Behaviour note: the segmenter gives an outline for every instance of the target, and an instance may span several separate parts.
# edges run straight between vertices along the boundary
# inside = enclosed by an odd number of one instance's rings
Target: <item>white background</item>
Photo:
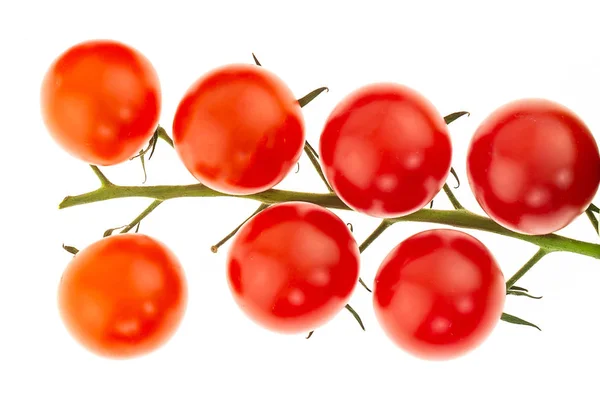
[[[39,87],[46,68],[59,53],[81,40],[110,37],[130,44],[146,54],[160,74],[164,96],[161,123],[170,130],[174,108],[191,82],[210,69],[229,62],[250,62],[254,51],[265,66],[279,74],[299,97],[323,84],[332,89],[305,108],[308,139],[315,144],[326,116],[345,94],[363,84],[387,80],[408,84],[423,93],[445,114],[464,109],[473,114],[451,125],[454,148],[454,166],[464,182],[456,194],[466,207],[481,213],[470,193],[465,174],[465,151],[471,134],[485,116],[504,102],[522,97],[539,96],[556,100],[576,110],[600,140],[600,48],[597,41],[600,36],[595,1],[470,1],[325,2],[197,1],[124,2],[6,1],[0,7],[1,226],[0,295],[0,399],[242,399],[341,399],[351,397],[381,399],[453,399],[546,398],[551,395],[580,399],[599,398],[596,362],[600,355],[597,287],[600,279],[599,261],[571,254],[551,254],[519,283],[544,299],[509,298],[505,310],[539,324],[544,332],[501,322],[488,341],[472,354],[452,362],[436,363],[419,361],[394,348],[376,324],[368,293],[358,286],[351,303],[363,318],[368,331],[362,332],[348,312],[343,312],[311,338],[272,335],[249,322],[237,309],[228,292],[224,268],[225,250],[214,256],[208,248],[256,207],[255,203],[234,199],[193,199],[168,201],[142,223],[142,230],[167,243],[181,258],[189,280],[190,300],[186,318],[174,339],[153,355],[129,361],[109,361],[89,354],[69,337],[58,318],[55,299],[57,283],[70,256],[60,248],[63,242],[82,248],[100,237],[106,228],[126,224],[150,202],[145,199],[116,200],[59,211],[56,206],[64,196],[94,189],[97,183],[89,167],[67,155],[51,141],[39,116]],[[393,227],[363,255],[362,276],[370,283],[381,260],[400,240],[431,225],[400,224]],[[524,242],[475,232],[494,253],[508,278],[536,249]],[[170,149],[162,142],[148,165],[149,184],[194,182]],[[299,174],[289,176],[279,187],[321,192],[321,183],[305,157]],[[104,170],[115,183],[141,184],[143,173],[137,161]],[[599,241],[586,218],[581,218],[561,233],[589,241]],[[378,221],[348,213],[338,214],[354,224],[357,241],[362,241]],[[437,207],[449,207],[442,194],[436,202]]]

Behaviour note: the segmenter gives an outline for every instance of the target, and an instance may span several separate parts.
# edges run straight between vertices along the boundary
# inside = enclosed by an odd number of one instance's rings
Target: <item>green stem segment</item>
[[[123,233],[127,233],[137,225],[147,216],[163,202],[162,200],[155,200],[130,223],[120,232]]]
[[[217,253],[219,248],[233,237],[245,223],[249,221],[253,217],[268,207],[269,207],[269,204],[261,203],[257,209],[247,218],[239,225],[222,239],[215,245],[211,246],[211,250],[213,253]]]
[[[314,149],[307,140],[306,140],[304,149],[312,164],[314,168],[319,175],[321,179],[324,183],[330,193],[333,193],[333,190],[329,184],[320,166],[319,159],[318,155]]]
[[[360,253],[363,253],[381,234],[394,223],[387,219],[383,219],[379,225],[363,242],[359,247]]]
[[[523,276],[539,261],[546,255],[550,253],[551,251],[547,249],[540,247],[538,251],[534,255],[534,256],[527,261],[506,283],[507,290],[511,289],[512,286]]]
[[[90,166],[94,173],[100,181],[101,187],[106,187],[113,186],[113,185],[97,166],[93,165],[90,165]]]
[[[234,196],[221,193],[200,184],[191,185],[151,186],[117,186],[111,184],[90,192],[74,196],[67,196],[59,205],[60,209],[107,200],[120,198],[143,197],[159,200],[188,197],[234,197],[252,199],[267,204],[273,204],[289,201],[303,201],[334,209],[351,210],[335,194],[320,194],[290,191],[271,189],[257,194],[241,196]],[[478,215],[466,210],[434,210],[425,208],[406,216],[385,220],[392,223],[405,221],[410,222],[421,222],[441,224],[461,228],[484,231],[518,239],[531,243],[550,251],[566,251],[600,259],[600,244],[581,241],[554,234],[537,236],[521,234],[505,228],[488,218]]]
[[[464,209],[464,208],[455,196],[452,191],[448,185],[449,184],[444,184],[443,189],[451,203],[455,210],[459,210]]]

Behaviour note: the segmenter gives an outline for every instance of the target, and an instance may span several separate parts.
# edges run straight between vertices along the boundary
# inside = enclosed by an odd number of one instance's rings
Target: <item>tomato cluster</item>
[[[466,163],[470,187],[484,212],[503,227],[526,234],[545,235],[567,226],[589,206],[600,185],[600,158],[598,146],[584,122],[568,108],[544,99],[523,99],[500,107],[482,122],[471,140]],[[393,83],[375,83],[358,89],[343,99],[332,111],[323,126],[317,155],[331,189],[349,208],[366,215],[383,218],[403,217],[421,209],[441,190],[451,169],[452,146],[446,122],[431,102],[411,88]],[[327,323],[346,305],[357,284],[361,267],[359,247],[350,229],[337,215],[318,205],[301,202],[286,202],[269,206],[248,220],[236,234],[227,257],[227,277],[233,298],[248,317],[264,328],[277,332],[298,333],[311,331]],[[181,98],[172,123],[174,148],[190,174],[207,188],[232,195],[256,194],[273,188],[287,176],[299,158],[305,145],[304,122],[299,102],[281,78],[259,65],[236,64],[219,67],[200,77]],[[485,245],[466,232],[434,228],[402,240],[381,263],[374,282],[373,305],[379,324],[395,344],[417,357],[446,360],[467,353],[488,337],[502,314],[506,293],[503,271]],[[178,260],[164,244],[143,234],[131,233],[106,237],[77,253],[65,271],[59,287],[59,306],[65,326],[82,345],[99,354],[119,358],[144,354],[161,346],[175,333],[186,311],[187,281]],[[115,41],[91,41],[73,46],[57,58],[44,77],[41,96],[42,114],[48,130],[60,146],[83,162],[105,166],[116,165],[136,155],[156,131],[161,109],[161,90],[157,74],[148,60],[135,49]]]

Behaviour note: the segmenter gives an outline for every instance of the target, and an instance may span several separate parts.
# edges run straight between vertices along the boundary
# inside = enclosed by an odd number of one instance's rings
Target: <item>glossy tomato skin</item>
[[[501,317],[505,300],[505,284],[503,275],[492,255],[480,241],[463,232],[447,229],[436,229],[422,232],[407,238],[389,253],[382,263],[375,279],[373,302],[376,316],[383,330],[394,343],[407,352],[419,358],[434,360],[452,359],[463,355],[477,347],[487,338]]]
[[[447,126],[443,118],[429,101],[411,88],[393,83],[378,83],[365,86],[350,94],[337,105],[330,115],[321,134],[320,145],[321,162],[327,179],[338,196],[350,207],[357,211],[376,217],[398,217],[417,211],[432,200],[442,187],[449,173],[452,154],[452,148]]]
[[[140,234],[120,234],[101,239],[79,252],[68,265],[59,284],[58,299],[60,314],[67,329],[76,340],[93,353],[110,358],[129,358],[143,355],[153,351],[165,344],[177,330],[184,315],[187,304],[187,285],[184,273],[176,256],[162,243],[148,236]]]
[[[257,324],[272,331],[291,334],[311,331],[324,324],[332,318],[345,306],[357,283],[359,271],[359,251],[358,246],[347,226],[331,211],[313,204],[298,202],[289,202],[271,206],[254,217],[243,226],[237,234],[228,255],[227,268],[228,281],[233,297],[244,313]]]
[[[597,143],[583,121],[569,109],[557,103],[543,99],[521,99],[504,105],[496,110],[481,123],[471,141],[467,157],[467,174],[470,185],[480,206],[491,218],[508,229],[522,233],[540,235],[554,232],[568,225],[588,207],[597,192],[600,181],[600,157]]]
[[[119,164],[135,155],[149,140],[157,127],[161,108],[161,89],[157,73],[147,58],[135,49],[119,42],[104,40],[96,40],[80,43],[68,49],[52,63],[43,80],[41,92],[41,109],[44,122],[50,134],[59,145],[73,156],[87,163],[104,166]]]
[[[234,64],[220,67],[206,74],[191,86],[178,105],[173,124],[174,141],[176,150],[187,169],[201,183],[220,192],[238,195],[258,193],[271,188],[280,182],[289,173],[300,157],[304,144],[304,122],[300,106],[292,92],[280,78],[262,67],[247,64]]]

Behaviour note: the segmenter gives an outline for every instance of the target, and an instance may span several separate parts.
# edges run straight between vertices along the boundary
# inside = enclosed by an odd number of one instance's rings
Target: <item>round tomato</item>
[[[59,285],[58,300],[61,316],[68,330],[78,342],[94,353],[110,358],[128,358],[149,353],[166,343],[178,328],[185,312],[187,301],[187,286],[184,273],[176,256],[161,242],[142,234],[120,234],[101,239],[78,253],[68,265]]]
[[[559,104],[543,99],[523,99],[506,104],[495,111],[481,123],[471,141],[467,157],[467,174],[470,185],[480,206],[492,219],[507,228],[521,233],[541,235],[551,233],[565,227],[588,207],[598,189],[600,182],[600,156],[598,146],[584,122],[570,110]]]
[[[430,202],[442,187],[450,171],[452,150],[448,129],[443,118],[429,101],[412,89],[397,84],[379,83],[363,87],[352,93],[339,103],[328,118],[320,138],[320,153],[325,175],[337,195],[350,207],[357,211],[376,217],[396,217],[406,215],[418,210]]]
[[[291,91],[281,79],[264,68],[252,65],[237,64],[220,67],[208,73],[192,85],[178,105],[173,124],[173,132],[175,147],[183,163],[193,176],[204,185],[220,192],[239,195],[257,193],[271,188],[280,182],[292,169],[301,155],[304,144],[304,122],[299,103]]]
[[[122,43],[104,40],[82,42],[70,48],[56,59],[50,67],[43,80],[41,94],[41,107],[43,119],[51,135],[59,145],[75,157],[88,163],[103,166],[118,164],[134,156],[149,140],[156,129],[161,108],[161,91],[158,76],[150,62],[136,50]]]
[[[332,318],[345,306],[358,280],[359,268],[359,248],[345,223],[329,210],[313,204],[298,202],[289,202],[271,206],[252,218],[238,232],[228,253],[227,270],[229,285],[235,300],[245,314],[261,326],[273,331],[285,333],[296,333],[312,331]]]
[[[504,277],[494,258],[482,243],[466,233],[448,229],[437,229],[421,232],[406,239],[390,252],[381,265],[375,279],[373,300],[376,317],[389,338],[407,352],[423,359],[448,359],[458,357],[479,346],[489,335],[501,317],[506,296]]]

